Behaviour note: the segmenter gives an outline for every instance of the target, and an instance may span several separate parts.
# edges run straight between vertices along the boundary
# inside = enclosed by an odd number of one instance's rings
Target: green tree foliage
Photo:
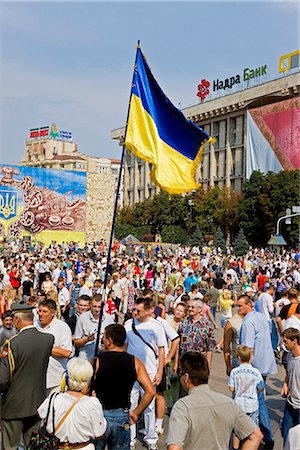
[[[220,227],[218,227],[216,232],[214,242],[213,240],[213,245],[216,249],[219,247],[221,248],[222,252],[225,252],[226,250],[226,243],[224,237],[224,235]]]
[[[188,241],[191,246],[202,246],[204,243],[203,235],[199,227],[197,227],[190,237]]]
[[[240,219],[239,224],[243,229],[248,240],[252,246],[265,246],[271,235],[275,233],[277,220],[281,217],[285,215],[285,209],[299,204],[300,170],[293,171],[282,171],[277,174],[270,172],[265,175],[258,171],[253,172],[249,180],[244,183],[243,196],[239,208]],[[298,237],[299,223],[298,219],[293,219],[291,225],[281,224],[281,231],[289,245],[296,246]]]
[[[116,225],[116,237],[124,239],[130,232],[142,241],[144,235],[160,233],[164,241],[175,242],[179,235],[177,242],[185,242],[186,233],[190,236],[189,242],[198,228],[203,236],[210,235],[215,235],[218,227],[232,242],[232,236],[236,234],[239,228],[243,228],[247,241],[253,246],[266,246],[270,236],[274,233],[278,218],[284,215],[286,208],[299,204],[300,170],[295,171],[283,171],[277,174],[272,173],[264,174],[258,171],[253,172],[249,180],[244,183],[242,194],[235,193],[228,189],[212,188],[206,191],[201,187],[196,191],[185,196],[171,195],[162,190],[156,197],[137,204],[133,207],[119,210]],[[292,225],[281,224],[281,231],[289,246],[297,246],[300,220],[296,218],[292,220]],[[176,227],[174,232],[169,231],[172,227]],[[188,201],[192,199],[192,206]],[[183,234],[179,234],[180,229]]]
[[[248,251],[249,249],[249,245],[245,236],[243,229],[240,229],[237,235],[234,240],[233,245],[233,250],[235,255],[237,256],[241,256],[245,255]]]
[[[186,244],[188,241],[188,236],[189,238],[187,231],[182,229],[180,226],[176,225],[163,225],[161,233],[161,237],[163,242],[176,243]]]

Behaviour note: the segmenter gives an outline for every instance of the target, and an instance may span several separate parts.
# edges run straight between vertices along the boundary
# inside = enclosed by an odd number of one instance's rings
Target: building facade
[[[58,136],[54,138],[48,132],[48,136],[37,136],[26,140],[25,156],[20,165],[33,167],[37,167],[85,172],[88,174],[104,174],[109,175],[109,181],[113,180],[116,191],[120,167],[120,160],[107,158],[93,157],[79,152],[77,144],[71,141]],[[118,203],[123,204],[123,194],[124,190],[122,177]],[[56,124],[52,124],[51,129],[57,129]]]
[[[241,191],[246,175],[247,129],[247,110],[279,102],[299,96],[300,90],[300,74],[296,73],[246,89],[206,101],[182,110],[186,117],[191,120],[213,137],[216,138],[216,142],[205,146],[203,157],[196,176],[197,181],[201,183],[206,190],[211,187],[230,188],[235,191]],[[124,176],[124,206],[133,205],[155,195],[160,190],[150,180],[151,165],[127,151],[125,159]],[[115,139],[119,139],[122,146],[125,129],[112,130],[111,137]]]

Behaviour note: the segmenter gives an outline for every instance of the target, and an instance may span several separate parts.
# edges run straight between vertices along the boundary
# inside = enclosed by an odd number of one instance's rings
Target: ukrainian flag
[[[165,95],[155,79],[149,67],[139,46],[137,51],[129,109],[129,113],[125,139],[125,145],[127,149],[133,152],[136,156],[154,165],[150,175],[153,182],[170,193],[178,194],[197,189],[200,185],[195,182],[195,174],[201,159],[204,146],[211,138],[208,134],[186,119],[182,112],[175,107]]]

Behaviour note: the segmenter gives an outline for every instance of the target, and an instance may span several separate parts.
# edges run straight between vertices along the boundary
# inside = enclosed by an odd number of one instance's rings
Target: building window
[[[237,145],[237,119],[238,118],[234,117],[230,119],[230,142],[231,146],[233,146]]]
[[[217,139],[216,140],[215,144],[214,142],[214,146],[217,150],[219,147],[219,137],[220,123],[218,122],[214,122],[213,125],[213,138]]]

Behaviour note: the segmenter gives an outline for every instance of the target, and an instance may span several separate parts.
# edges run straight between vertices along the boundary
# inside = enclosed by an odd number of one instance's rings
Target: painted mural
[[[3,237],[16,239],[28,234],[47,244],[54,240],[60,242],[69,240],[84,242],[86,203],[86,174],[80,172],[7,165],[0,165],[0,233]]]

